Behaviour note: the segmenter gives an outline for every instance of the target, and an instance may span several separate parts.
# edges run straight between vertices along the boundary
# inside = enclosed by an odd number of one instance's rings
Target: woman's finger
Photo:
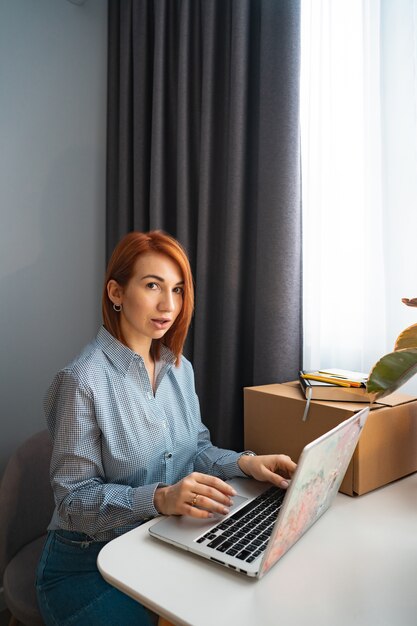
[[[227,483],[219,478],[205,474],[195,472],[190,474],[188,478],[194,480],[197,485],[205,486],[214,489],[219,492],[226,495],[231,496],[236,495],[236,491]]]
[[[201,494],[195,494],[191,502],[191,506],[194,508],[203,509],[207,510],[213,513],[218,513],[224,515],[229,512],[229,507],[234,503],[229,499],[226,504],[224,504],[213,499],[205,496]]]
[[[191,489],[191,493],[193,496],[191,500],[191,504],[196,504],[194,500],[196,495],[200,499],[199,506],[201,506],[201,499],[204,498],[207,504],[208,500],[216,502],[224,506],[231,506],[233,503],[231,496],[225,494],[212,487],[209,487],[200,483],[198,483]]]

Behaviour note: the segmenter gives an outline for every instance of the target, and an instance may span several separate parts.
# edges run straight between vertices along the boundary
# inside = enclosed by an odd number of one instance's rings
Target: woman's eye
[[[158,284],[155,282],[151,282],[146,284],[147,288],[154,290],[158,288]]]
[[[174,291],[174,293],[178,294],[183,295],[184,291],[185,290],[181,287],[175,287],[173,291]]]

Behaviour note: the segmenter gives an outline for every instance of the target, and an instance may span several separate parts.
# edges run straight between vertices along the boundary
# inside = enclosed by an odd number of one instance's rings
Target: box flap
[[[380,405],[393,407],[410,402],[415,401],[417,398],[413,396],[406,394],[395,392],[374,403]]]

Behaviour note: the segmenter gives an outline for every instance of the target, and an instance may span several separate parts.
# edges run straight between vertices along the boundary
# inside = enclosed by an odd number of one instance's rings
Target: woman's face
[[[140,256],[135,263],[133,276],[124,288],[120,287],[117,282],[113,280],[109,281],[107,289],[110,300],[115,304],[122,304],[120,315],[121,330],[128,346],[134,351],[144,355],[150,348],[152,340],[162,338],[173,324],[181,310],[183,302],[183,277],[179,266],[169,257],[161,253],[151,252]]]

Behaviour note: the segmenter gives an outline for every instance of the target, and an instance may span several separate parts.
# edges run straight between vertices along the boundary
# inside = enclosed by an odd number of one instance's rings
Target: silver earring
[[[116,305],[118,304],[113,303],[113,307],[114,311],[119,312],[122,310],[122,305],[120,304]]]

